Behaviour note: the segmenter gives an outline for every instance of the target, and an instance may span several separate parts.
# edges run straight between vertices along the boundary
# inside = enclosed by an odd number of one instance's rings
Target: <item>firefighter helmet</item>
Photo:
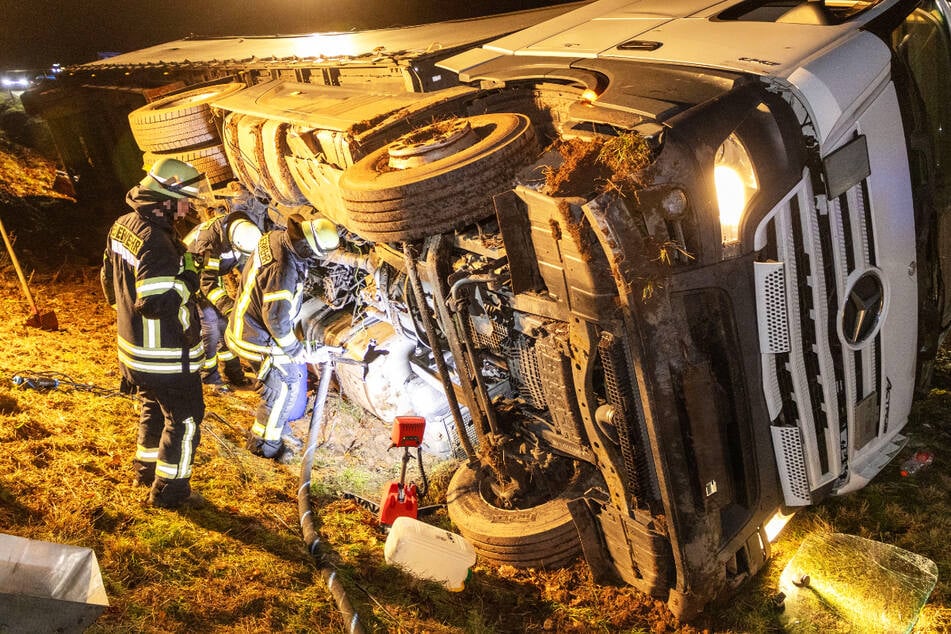
[[[322,257],[339,246],[340,239],[334,224],[328,220],[319,217],[319,219],[307,220],[300,224],[306,241],[308,245],[317,257]]]
[[[180,198],[209,199],[210,189],[206,176],[188,163],[172,158],[159,158],[149,169],[147,174],[140,182],[140,187],[150,190],[168,198],[182,199]]]
[[[260,229],[252,222],[245,218],[237,218],[229,224],[228,235],[231,245],[246,255],[251,253],[255,248],[262,235]]]

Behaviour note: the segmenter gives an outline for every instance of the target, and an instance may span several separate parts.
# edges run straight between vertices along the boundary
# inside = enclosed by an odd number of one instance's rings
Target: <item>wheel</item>
[[[484,115],[436,123],[406,135],[396,141],[369,154],[344,171],[339,182],[342,199],[348,214],[349,228],[367,239],[386,242],[414,240],[435,233],[455,229],[493,214],[492,195],[508,188],[516,171],[531,161],[537,153],[537,142],[529,119],[523,115],[505,113]]]
[[[218,143],[208,146],[182,152],[157,153],[147,152],[143,154],[143,169],[147,172],[153,163],[160,158],[174,158],[188,163],[207,177],[212,187],[233,179],[234,174],[228,160],[222,143]]]
[[[274,202],[289,206],[304,204],[306,200],[294,181],[285,157],[290,153],[286,141],[286,134],[291,124],[272,120],[266,120],[260,129],[262,158],[265,168],[262,172],[262,181],[266,191]]]
[[[231,113],[225,118],[222,133],[222,141],[229,162],[232,166],[236,177],[249,191],[253,192],[259,187],[261,180],[255,162],[254,151],[254,129],[260,127],[264,120],[237,113]]]
[[[220,140],[216,119],[211,112],[210,103],[225,96],[232,94],[244,88],[243,83],[229,83],[204,87],[165,97],[145,105],[131,112],[128,116],[133,136],[142,152],[161,152],[178,151]]]
[[[461,534],[470,541],[481,558],[497,565],[506,564],[521,568],[557,568],[568,564],[581,553],[581,543],[567,506],[567,501],[581,496],[594,482],[593,470],[586,466],[573,472],[572,476],[538,504],[527,508],[510,510],[498,507],[491,500],[491,489],[486,477],[480,478],[477,471],[464,463],[453,476],[447,491],[447,505],[450,518]]]

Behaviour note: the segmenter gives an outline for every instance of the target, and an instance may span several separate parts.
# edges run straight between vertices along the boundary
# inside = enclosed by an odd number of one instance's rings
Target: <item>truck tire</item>
[[[288,206],[293,206],[305,203],[306,199],[301,192],[293,178],[285,158],[290,152],[287,146],[286,134],[290,124],[273,120],[266,120],[260,129],[261,143],[260,147],[262,154],[259,162],[265,168],[262,172],[262,184],[273,201]]]
[[[231,113],[225,118],[222,130],[222,140],[228,160],[234,171],[236,177],[250,192],[255,192],[260,187],[260,177],[254,162],[254,156],[246,156],[249,136],[249,128],[260,126],[263,120],[238,113]],[[253,130],[250,136],[253,140]]]
[[[219,140],[218,124],[211,110],[210,103],[225,96],[232,94],[244,88],[243,83],[229,83],[204,87],[161,98],[129,113],[128,118],[133,136],[142,152],[168,152],[190,148]]]
[[[234,174],[227,158],[224,147],[220,142],[207,146],[181,152],[159,153],[147,152],[143,153],[143,169],[147,172],[153,163],[160,158],[174,158],[190,164],[198,171],[205,174],[212,187],[234,179]]]
[[[425,236],[458,228],[493,214],[491,195],[508,189],[517,170],[531,161],[537,153],[537,142],[529,119],[522,114],[503,113],[473,116],[465,120],[476,137],[474,143],[448,155],[420,165],[399,169],[390,168],[391,150],[396,147],[403,147],[435,125],[402,137],[396,141],[369,154],[344,171],[339,182],[341,195],[348,214],[348,228],[370,240],[388,242],[416,240]]]
[[[451,521],[462,535],[472,543],[478,555],[483,559],[497,565],[507,564],[520,568],[557,568],[568,564],[581,553],[581,543],[567,506],[568,500],[579,497],[595,482],[591,473],[580,471],[562,490],[547,501],[531,508],[510,510],[497,507],[482,494],[487,485],[475,469],[463,463],[454,475],[447,490],[447,507]]]

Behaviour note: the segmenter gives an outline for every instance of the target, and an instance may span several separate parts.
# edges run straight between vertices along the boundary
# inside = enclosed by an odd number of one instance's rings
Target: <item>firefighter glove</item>
[[[194,294],[199,289],[199,279],[197,269],[197,263],[192,253],[187,252],[182,255],[183,264],[182,271],[177,277],[183,281],[190,294]]]
[[[195,273],[197,275],[198,272],[199,260],[193,253],[189,252],[185,252],[183,255],[183,271]]]

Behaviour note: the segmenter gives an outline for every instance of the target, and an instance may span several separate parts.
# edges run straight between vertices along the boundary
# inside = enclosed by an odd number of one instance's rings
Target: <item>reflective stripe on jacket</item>
[[[286,363],[302,352],[303,347],[295,333],[295,326],[299,315],[307,269],[306,265],[290,248],[283,231],[272,231],[263,235],[242,274],[241,290],[225,334],[227,345],[240,356],[251,361],[261,361],[266,357],[273,357],[276,363]]]
[[[114,300],[117,313],[118,357],[124,373],[137,383],[165,383],[178,374],[198,372],[204,357],[196,306],[191,299],[192,288],[198,284],[194,274],[182,271],[183,248],[174,235],[170,223],[152,213],[156,203],[136,199],[134,187],[125,200],[135,211],[117,218],[108,235],[101,278],[106,297]]]

